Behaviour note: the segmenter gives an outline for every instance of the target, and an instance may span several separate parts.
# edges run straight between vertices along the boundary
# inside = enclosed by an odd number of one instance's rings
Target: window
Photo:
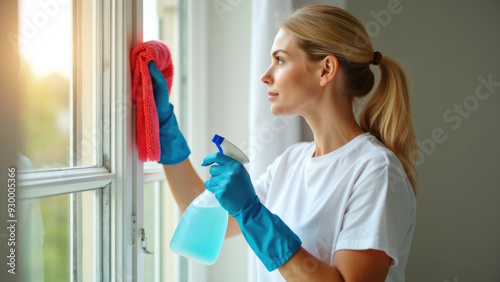
[[[146,0],[142,1],[100,0],[41,1],[20,0],[19,7],[20,52],[22,56],[23,98],[21,110],[23,134],[19,166],[21,213],[20,239],[23,243],[23,281],[105,281],[176,281],[183,278],[176,269],[183,263],[170,251],[167,238],[171,237],[179,215],[165,181],[162,166],[151,162],[143,164],[138,161],[134,143],[134,109],[130,97],[131,86],[129,53],[142,37],[143,19],[153,19],[161,33],[159,38],[167,42],[176,53],[177,27],[177,0],[162,1]],[[143,17],[142,12],[150,11],[151,6],[154,13]],[[161,11],[159,19],[153,15]]]
[[[117,174],[111,173],[110,159],[111,155],[110,130],[102,126],[111,122],[110,109],[110,91],[105,87],[111,83],[109,71],[103,63],[109,53],[102,44],[111,41],[102,27],[103,22],[109,20],[109,2],[96,0],[90,2],[85,0],[37,2],[23,0],[19,2],[20,53],[23,66],[21,74],[23,83],[21,114],[23,141],[21,146],[19,167],[21,184],[20,238],[23,242],[22,254],[25,271],[20,273],[22,281],[110,281],[111,218],[111,191],[116,188]]]

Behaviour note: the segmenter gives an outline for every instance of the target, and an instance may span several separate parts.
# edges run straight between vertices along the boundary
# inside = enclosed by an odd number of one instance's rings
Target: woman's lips
[[[278,95],[278,93],[270,92],[268,92],[268,100],[271,100],[277,97]]]

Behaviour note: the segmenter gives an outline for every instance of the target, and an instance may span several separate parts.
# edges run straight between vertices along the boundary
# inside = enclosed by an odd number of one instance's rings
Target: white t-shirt
[[[398,158],[372,135],[366,133],[358,136],[342,147],[328,154],[318,157],[312,157],[315,150],[314,142],[296,144],[290,147],[269,166],[267,170],[253,185],[261,202],[273,213],[279,216],[301,239],[303,248],[321,260],[332,265],[335,252],[344,249],[356,250],[373,249],[385,251],[393,260],[386,281],[405,281],[405,270],[415,225],[416,201],[410,184]],[[269,273],[259,259],[251,252],[250,259],[249,280],[262,282],[285,281],[277,269]]]

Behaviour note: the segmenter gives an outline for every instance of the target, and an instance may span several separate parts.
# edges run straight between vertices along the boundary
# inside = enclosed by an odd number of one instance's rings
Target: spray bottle
[[[170,243],[171,250],[176,253],[198,262],[209,265],[214,264],[219,255],[224,239],[228,222],[228,212],[222,208],[212,192],[205,190],[202,194],[197,197],[188,207],[181,218]],[[250,161],[243,152],[233,144],[216,134],[212,140],[215,144],[220,152],[244,164]]]

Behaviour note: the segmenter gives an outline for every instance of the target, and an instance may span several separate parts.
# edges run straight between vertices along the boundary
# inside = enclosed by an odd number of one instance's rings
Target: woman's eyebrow
[[[288,54],[285,50],[281,49],[280,49],[273,51],[271,55],[271,58],[275,56],[277,53],[282,52]]]

